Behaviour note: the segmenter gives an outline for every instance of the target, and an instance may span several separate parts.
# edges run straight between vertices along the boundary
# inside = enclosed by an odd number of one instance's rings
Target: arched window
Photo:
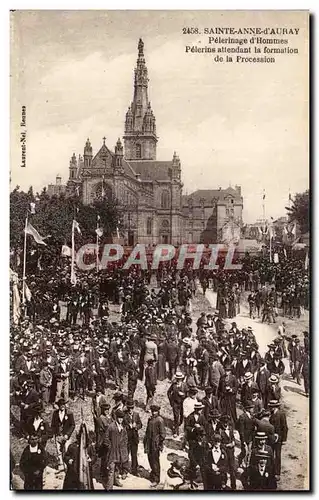
[[[162,220],[161,226],[162,228],[162,230],[168,230],[169,228],[169,221],[167,220]]]
[[[169,209],[169,192],[166,190],[164,190],[161,195],[161,208],[167,209],[168,207]]]
[[[152,233],[152,218],[150,217],[148,218],[147,219],[147,235],[151,235]]]
[[[142,155],[141,148],[141,144],[137,143],[139,144],[136,144],[136,159],[141,159]]]

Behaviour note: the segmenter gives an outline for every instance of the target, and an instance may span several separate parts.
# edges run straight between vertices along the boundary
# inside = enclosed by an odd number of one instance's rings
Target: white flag
[[[95,231],[98,237],[101,237],[103,234],[103,228],[100,227],[95,230]]]
[[[275,264],[279,263],[279,257],[278,253],[274,253],[273,261]]]
[[[16,280],[13,284],[12,293],[13,291],[12,313],[13,311],[13,322],[16,326],[19,322],[19,321],[21,314],[21,310],[20,306],[21,302],[17,283]]]
[[[31,214],[35,214],[36,213],[35,210],[35,206],[36,206],[34,202],[31,202],[30,205],[30,210]]]
[[[73,220],[73,230],[75,229],[77,230],[80,235],[81,233],[81,232],[78,222],[75,220]]]
[[[309,264],[309,256],[308,251],[305,258],[305,270],[308,270]]]
[[[30,302],[31,301],[32,295],[30,290],[26,282],[24,283],[25,289],[25,297],[28,302]]]
[[[28,234],[32,235],[35,240],[38,244],[41,244],[46,246],[46,244],[44,241],[45,238],[41,236],[35,228],[28,222],[28,223],[25,229],[25,233]]]
[[[63,245],[61,251],[61,255],[64,257],[70,257],[72,256],[72,252],[71,248],[66,245]]]

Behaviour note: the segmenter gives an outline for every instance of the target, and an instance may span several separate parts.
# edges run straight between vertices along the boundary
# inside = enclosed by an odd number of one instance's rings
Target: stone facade
[[[141,242],[146,244],[169,243],[176,245],[185,242],[199,242],[212,243],[229,239],[240,231],[242,224],[242,213],[243,201],[239,187],[222,190],[199,190],[187,196],[182,196],[181,163],[175,151],[171,160],[163,161],[157,160],[156,153],[158,138],[156,134],[156,121],[148,96],[148,73],[144,56],[144,45],[141,39],[138,44],[138,57],[134,75],[134,84],[133,99],[126,113],[124,133],[124,149],[119,138],[113,152],[106,145],[104,137],[102,145],[95,156],[89,138],[86,142],[83,156],[73,154],[69,167],[69,179],[67,185],[67,193],[78,192],[85,204],[91,204],[96,197],[114,195],[118,201],[123,221],[123,235],[125,243],[131,246]]]

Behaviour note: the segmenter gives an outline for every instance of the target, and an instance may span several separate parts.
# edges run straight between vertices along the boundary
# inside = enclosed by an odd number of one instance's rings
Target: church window
[[[152,218],[148,217],[150,218],[147,218],[147,235],[151,235],[152,233]]]
[[[163,230],[168,230],[169,226],[169,221],[167,220],[163,220],[161,225]]]
[[[142,155],[141,146],[142,145],[138,143],[137,145],[136,143],[136,159],[141,159]]]
[[[169,192],[166,190],[164,190],[161,195],[161,208],[167,209],[168,207],[169,209]]]

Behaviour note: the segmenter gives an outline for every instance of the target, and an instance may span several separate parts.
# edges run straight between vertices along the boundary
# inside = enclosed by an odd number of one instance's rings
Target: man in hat
[[[225,376],[221,379],[220,394],[220,406],[222,413],[228,415],[231,419],[233,425],[236,425],[237,420],[236,396],[238,388],[238,383],[236,378],[233,374],[232,365],[228,363],[225,366]]]
[[[254,491],[260,491],[267,490],[273,491],[277,489],[277,485],[269,453],[265,450],[261,450],[255,453],[254,459],[254,463],[251,463],[248,469],[248,485],[247,489]]]
[[[253,378],[253,373],[247,371],[244,375],[244,382],[241,389],[241,402],[244,407],[246,403],[246,402],[251,400],[252,398],[253,391],[257,390],[258,393],[258,387]]]
[[[107,461],[108,473],[108,477],[106,486],[106,490],[109,491],[113,490],[113,485],[121,487],[122,485],[119,480],[121,474],[123,479],[126,479],[128,468],[128,440],[127,431],[124,425],[124,413],[121,409],[117,409],[115,413],[115,419],[108,427],[106,433],[106,446],[108,450]]]
[[[112,409],[111,414],[111,415],[114,421],[115,419],[116,412],[118,409],[123,410],[124,408],[124,394],[121,392],[115,392],[113,396],[113,399],[115,403]]]
[[[93,366],[92,367],[95,384],[102,388],[102,392],[105,393],[106,381],[109,371],[109,365],[108,360],[105,354],[105,347],[97,347],[97,353],[95,357]]]
[[[107,434],[107,430],[109,426],[113,421],[113,420],[110,414],[110,404],[105,401],[103,401],[100,406],[100,415],[97,420],[97,431],[96,448],[98,455],[101,459],[100,473],[102,478],[107,478],[107,459],[108,449]]]
[[[134,403],[133,399],[129,399],[126,404],[126,410],[124,414],[124,424],[126,428],[128,437],[128,452],[131,457],[131,472],[134,476],[138,476],[138,464],[137,453],[138,449],[139,437],[138,431],[142,428],[142,424],[140,416],[138,412],[134,410]]]
[[[52,373],[48,365],[48,361],[44,360],[42,363],[42,367],[40,373],[39,380],[42,399],[43,404],[48,405],[50,400],[50,393],[52,385],[52,379],[53,381]]]
[[[88,380],[90,365],[88,358],[86,356],[85,349],[82,349],[80,355],[75,360],[73,367],[76,375],[75,382],[75,389],[77,394],[79,394],[85,401],[85,396],[88,386]]]
[[[97,441],[97,435],[98,431],[97,424],[98,419],[101,413],[101,405],[107,401],[106,397],[104,396],[102,387],[98,385],[96,385],[95,391],[91,401],[91,410],[93,418],[96,437],[96,443]]]
[[[169,378],[171,381],[176,372],[180,356],[180,349],[177,340],[176,341],[176,336],[172,335],[171,334],[168,338],[166,346],[166,350],[165,354],[169,369]]]
[[[253,418],[252,413],[254,408],[254,404],[250,401],[246,401],[243,413],[239,416],[237,423],[237,429],[239,433],[241,444],[241,451],[238,457],[238,465],[240,468],[244,458],[246,458],[246,466],[249,462],[253,438],[255,427],[255,422]]]
[[[148,459],[151,469],[151,487],[156,487],[160,482],[160,452],[162,452],[164,447],[164,442],[166,434],[165,430],[165,426],[163,418],[159,415],[160,407],[157,405],[151,405],[151,412],[152,414],[148,421],[144,439],[144,452],[148,455]]]
[[[34,388],[34,384],[33,379],[29,378],[24,382],[20,402],[20,427],[23,432],[28,432],[28,424],[30,419],[32,415],[32,407],[40,401],[40,397],[38,393]]]
[[[281,358],[281,356],[279,352],[275,352],[273,358],[273,360],[268,363],[267,367],[270,372],[270,373],[278,375],[279,377],[283,374],[285,370],[285,366]]]
[[[220,490],[225,489],[227,481],[228,464],[227,457],[225,449],[221,445],[221,438],[220,434],[215,434],[212,438],[211,443],[212,447],[207,450],[203,466],[203,482],[205,491]]]
[[[139,376],[138,351],[134,351],[128,361],[126,365],[128,376],[128,398],[130,399],[134,399],[134,396],[137,385],[137,383]]]
[[[209,415],[213,409],[218,409],[216,410],[220,411],[220,406],[219,401],[216,395],[215,396],[215,391],[216,390],[211,387],[206,387],[205,390],[205,396],[202,400],[202,404],[204,405],[204,409],[203,414],[207,421]]]
[[[182,372],[178,371],[175,375],[175,379],[172,383],[167,392],[168,398],[173,411],[174,425],[173,432],[175,438],[179,435],[179,428],[182,424],[183,418],[183,402],[186,397],[187,391],[187,387],[183,380],[184,380],[184,376]]]
[[[147,339],[145,343],[144,350],[144,364],[146,364],[150,358],[152,360],[155,362],[158,360],[158,350],[156,342],[157,338],[158,337],[154,334],[150,334]]]
[[[275,374],[272,374],[269,378],[266,389],[265,408],[268,408],[269,402],[271,400],[280,400],[281,398],[281,389],[279,385],[279,376]]]
[[[234,456],[235,446],[234,429],[232,425],[232,419],[227,415],[221,415],[219,422],[219,429],[218,431],[221,437],[221,442],[226,452],[227,457],[228,461],[228,471],[230,476],[231,488],[232,490],[236,490],[236,475],[235,454]]]
[[[268,380],[271,374],[267,367],[267,366],[266,362],[264,358],[260,358],[260,364],[256,374],[256,383],[259,389],[263,403],[264,407],[266,407],[266,394],[267,390]]]
[[[268,437],[266,432],[260,431],[258,431],[255,433],[250,462],[252,465],[256,464],[256,454],[261,451],[265,451],[268,453],[270,460],[271,458],[271,463],[273,466],[273,452],[272,448],[268,443],[267,445],[268,439]]]
[[[51,428],[52,433],[55,440],[58,455],[59,467],[61,470],[64,467],[63,462],[64,455],[69,445],[71,436],[75,428],[75,424],[74,417],[73,413],[66,408],[66,403],[64,399],[60,399],[57,401],[58,409],[54,411],[52,415]]]
[[[45,451],[39,443],[39,439],[36,432],[29,434],[28,443],[21,456],[19,463],[20,468],[24,476],[24,491],[38,491],[43,490],[43,473],[47,463],[47,455]]]
[[[157,381],[157,372],[154,359],[150,358],[149,360],[148,358],[147,365],[145,371],[145,385],[147,396],[145,407],[145,410],[148,411],[149,409],[149,405],[151,405],[152,404],[156,389]]]
[[[267,437],[267,442],[270,446],[274,441],[274,426],[269,422],[270,412],[269,410],[263,408],[260,411],[256,416],[255,421],[256,427],[256,431],[257,435],[260,432],[265,433]]]
[[[300,345],[300,341],[297,335],[292,335],[291,340],[288,345],[289,359],[290,371],[292,378],[296,380],[299,385],[301,384],[301,380],[300,373],[302,357],[302,351]]]
[[[309,374],[309,351],[305,348],[303,353],[302,360],[301,372],[304,380],[304,386],[305,396],[308,397],[309,395],[309,381],[310,383]]]
[[[268,405],[270,409],[271,415],[269,421],[274,427],[275,434],[274,435],[274,442],[272,446],[274,454],[274,464],[276,479],[279,480],[281,472],[281,455],[282,445],[287,441],[288,427],[286,417],[284,410],[279,409],[280,403],[278,400],[271,400]]]
[[[28,435],[36,434],[38,438],[39,445],[44,449],[46,448],[47,441],[49,437],[50,432],[49,425],[44,421],[42,417],[43,409],[42,404],[39,402],[34,404],[30,410],[30,419],[28,423],[27,428]]]
[[[218,409],[212,409],[207,418],[207,434],[208,440],[211,440],[214,435],[218,432],[220,424],[219,420],[221,415]]]
[[[72,366],[70,361],[64,352],[61,352],[59,356],[59,360],[56,366],[55,379],[56,377],[56,390],[55,403],[61,398],[62,392],[65,400],[68,401],[69,397],[70,374],[72,369]]]

